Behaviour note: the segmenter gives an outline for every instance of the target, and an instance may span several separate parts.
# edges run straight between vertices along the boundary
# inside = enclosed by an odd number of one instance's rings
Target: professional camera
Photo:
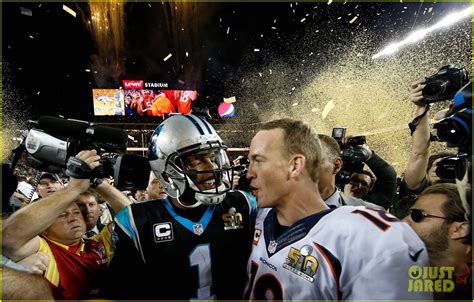
[[[341,149],[341,158],[343,162],[343,170],[353,172],[359,172],[363,170],[364,162],[368,159],[369,155],[366,149],[358,147],[366,143],[366,136],[356,136],[352,137],[347,140],[346,144],[342,143],[345,136],[346,128],[333,128],[332,135],[336,140],[339,144]]]
[[[92,123],[76,120],[69,120],[47,116],[42,116],[35,123],[37,127],[28,131],[22,143],[13,151],[15,155],[12,165],[12,169],[25,149],[27,153],[27,165],[39,170],[53,173],[64,172],[69,158],[84,150],[95,149],[101,157],[99,167],[93,170],[91,178],[113,177],[115,186],[121,190],[143,189],[147,187],[150,168],[148,161],[145,157],[130,154],[126,154],[128,136],[126,132],[122,130],[103,126],[98,126]]]
[[[337,176],[337,183],[340,185],[348,183],[350,175],[354,172],[360,172],[363,170],[365,161],[367,161],[369,157],[368,151],[360,146],[366,143],[366,136],[356,136],[349,138],[345,144],[343,141],[345,137],[346,128],[333,128],[332,132],[332,136],[338,143],[341,149],[341,159],[343,163],[343,167]]]
[[[472,123],[472,82],[469,82],[458,92],[456,94],[445,118],[438,122],[433,126],[437,131],[438,140],[447,142],[448,147],[458,147],[460,152],[472,154],[472,141],[471,137]]]
[[[458,90],[466,84],[467,84],[469,80],[469,76],[465,68],[458,68],[453,65],[447,65],[440,68],[436,74],[426,78],[426,86],[423,88],[422,93],[425,103],[432,103],[452,99]]]
[[[437,130],[437,140],[446,142],[448,147],[458,147],[458,153],[454,156],[446,158],[439,162],[437,166],[436,173],[443,182],[455,182],[456,176],[462,177],[463,169],[468,171],[468,177],[471,177],[471,172],[472,138],[472,83],[471,81],[456,93],[445,118],[434,124],[433,128]]]
[[[239,164],[235,166],[234,167],[233,169],[240,178],[239,178],[237,186],[235,189],[246,191],[250,191],[250,185],[249,181],[246,177],[249,165],[250,162],[246,156],[239,156],[238,161],[239,159]]]

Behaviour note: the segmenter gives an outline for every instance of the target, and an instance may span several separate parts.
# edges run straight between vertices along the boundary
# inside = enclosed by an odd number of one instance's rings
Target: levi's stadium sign
[[[139,90],[137,89],[142,89],[144,85],[144,81],[142,80],[125,80],[121,81],[123,82],[124,89],[134,89]]]

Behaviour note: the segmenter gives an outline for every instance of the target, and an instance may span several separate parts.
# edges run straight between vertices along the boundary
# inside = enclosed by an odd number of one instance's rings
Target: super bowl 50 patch
[[[311,282],[315,281],[313,277],[318,269],[319,263],[316,258],[311,255],[313,248],[309,245],[303,245],[300,250],[295,248],[291,247],[290,251],[283,266],[286,269],[292,272],[301,277],[307,281]]]
[[[241,213],[238,213],[234,207],[233,206],[232,208],[230,208],[227,214],[223,214],[222,216],[224,223],[224,230],[230,230],[241,229],[244,227],[243,224],[243,218]]]

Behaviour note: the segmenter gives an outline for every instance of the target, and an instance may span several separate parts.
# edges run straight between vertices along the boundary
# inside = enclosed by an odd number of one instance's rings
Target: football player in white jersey
[[[316,135],[303,122],[287,119],[282,119],[263,124],[252,140],[249,153],[250,163],[247,176],[251,183],[252,194],[256,197],[259,210],[255,228],[252,252],[247,266],[248,282],[244,296],[246,300],[363,300],[431,299],[433,294],[424,292],[410,292],[409,285],[410,280],[409,269],[413,266],[423,267],[428,265],[428,254],[423,243],[408,225],[386,212],[351,206],[329,209],[320,196],[318,188],[318,166],[321,156],[321,147]]]

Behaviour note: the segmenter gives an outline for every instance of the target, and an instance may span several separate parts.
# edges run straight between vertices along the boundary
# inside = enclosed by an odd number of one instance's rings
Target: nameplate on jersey
[[[303,245],[299,250],[293,247],[291,247],[283,267],[284,268],[297,275],[307,281],[313,283],[314,281],[314,276],[318,268],[319,264],[318,260],[312,255],[313,249],[310,245]]]
[[[230,208],[227,214],[223,214],[222,216],[224,224],[224,230],[232,230],[241,229],[244,227],[243,224],[243,217],[241,213],[238,213],[234,207],[233,207],[231,208]]]
[[[166,222],[162,223],[158,223],[153,225],[153,229],[155,240],[155,242],[161,242],[172,241],[173,239],[173,230],[172,223],[170,222]]]

